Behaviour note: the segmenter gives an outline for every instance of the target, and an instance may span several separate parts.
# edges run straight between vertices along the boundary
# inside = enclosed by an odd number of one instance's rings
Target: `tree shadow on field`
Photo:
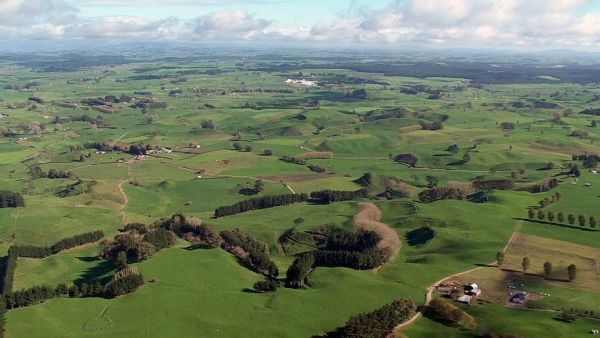
[[[207,244],[203,244],[201,243],[199,244],[192,244],[184,248],[183,249],[187,251],[204,250],[218,249],[215,247]]]
[[[410,231],[406,233],[405,238],[410,246],[415,246],[422,245],[433,239],[436,233],[430,227],[424,226],[425,227],[418,228]]]
[[[256,190],[254,189],[248,188],[244,188],[239,190],[239,194],[247,196],[251,196],[256,195]]]
[[[242,289],[242,292],[247,293],[252,293],[259,294],[263,293],[263,292],[258,291],[252,288],[246,288]]]
[[[112,277],[110,273],[116,269],[114,262],[105,260],[99,258],[93,257],[76,257],[76,258],[86,262],[92,262],[96,261],[99,262],[95,265],[90,267],[83,271],[79,278],[73,282],[78,285],[82,283],[86,283],[90,284],[97,281],[104,285],[109,282]]]

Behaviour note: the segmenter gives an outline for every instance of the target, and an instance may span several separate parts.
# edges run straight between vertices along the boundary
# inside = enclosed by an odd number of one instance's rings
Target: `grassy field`
[[[542,210],[599,218],[600,176],[571,155],[597,154],[600,129],[591,126],[596,117],[578,113],[596,105],[600,87],[586,83],[568,83],[545,77],[530,83],[474,83],[466,78],[414,78],[330,67],[339,55],[318,52],[308,61],[303,53],[286,52],[286,65],[257,52],[234,53],[221,58],[202,53],[195,57],[176,50],[150,58],[141,57],[116,65],[91,65],[73,70],[55,71],[13,62],[1,63],[0,94],[0,147],[0,189],[22,193],[26,207],[0,209],[0,251],[4,255],[12,245],[51,245],[60,239],[93,230],[102,230],[109,239],[127,222],[150,223],[179,212],[199,218],[219,230],[238,228],[265,243],[282,276],[302,247],[280,241],[286,231],[308,232],[328,223],[352,231],[359,200],[330,204],[300,203],[213,219],[214,208],[257,197],[252,190],[259,179],[265,187],[258,196],[311,192],[325,189],[350,191],[365,188],[383,215],[382,221],[396,232],[403,243],[397,255],[377,271],[359,271],[343,268],[318,268],[311,277],[312,287],[300,290],[282,288],[274,294],[258,294],[249,288],[263,277],[248,270],[223,250],[190,250],[184,241],[136,265],[147,282],[138,292],[119,298],[54,299],[39,305],[9,311],[6,318],[8,337],[242,337],[307,337],[340,327],[349,316],[374,309],[396,298],[408,297],[422,305],[427,287],[440,279],[478,267],[483,268],[462,276],[463,282],[477,281],[484,289],[484,299],[496,304],[477,304],[466,309],[483,329],[543,338],[549,330],[559,336],[577,336],[596,326],[583,318],[570,325],[555,319],[555,313],[504,308],[509,279],[535,293],[552,295],[528,302],[529,308],[545,310],[567,308],[600,312],[598,261],[600,251],[600,228],[573,227],[527,219],[527,208],[538,208],[539,201],[560,192],[561,199]],[[14,287],[15,291],[41,284],[80,283],[112,276],[115,266],[98,257],[99,245],[91,244],[42,259],[18,258]],[[472,181],[511,179],[516,188],[486,192],[487,199],[449,200],[421,204],[417,197],[433,177],[439,187],[451,186],[472,189]],[[477,334],[423,318],[403,332],[410,337],[473,337]],[[133,108],[132,103],[109,102],[119,112],[103,113],[80,102],[92,98],[107,100],[108,94],[166,102],[167,108]],[[332,153],[331,158],[309,159],[307,164],[288,163],[280,159],[315,151]],[[515,231],[519,233],[507,250],[503,270],[488,266]],[[285,79],[300,77],[320,81],[318,87],[302,88],[284,84]],[[422,242],[410,242],[410,233],[429,225],[436,235]],[[136,160],[128,150],[134,143],[160,151]],[[36,176],[37,167],[46,173],[52,169],[72,172],[71,178],[52,179]],[[554,177],[558,185],[549,192],[532,193],[530,188]],[[410,153],[418,158],[414,168],[394,161],[395,155]],[[385,192],[402,181],[411,193],[387,198]],[[564,281],[568,264],[577,264],[579,277],[572,282]],[[549,281],[539,275],[546,260],[555,265]],[[577,163],[582,174],[577,181],[562,171]],[[527,255],[532,263],[527,276],[521,273],[521,259]],[[378,179],[369,185],[356,181],[368,172]],[[351,98],[352,90],[366,89],[366,98]],[[109,147],[101,151],[88,147],[90,142],[104,143]],[[35,83],[30,89],[13,90],[11,86]],[[432,122],[441,122],[444,128],[425,130]],[[419,88],[417,95],[403,93],[405,88]],[[57,102],[78,102],[72,109]],[[234,142],[249,148],[235,151]],[[276,62],[281,68],[263,68]]]

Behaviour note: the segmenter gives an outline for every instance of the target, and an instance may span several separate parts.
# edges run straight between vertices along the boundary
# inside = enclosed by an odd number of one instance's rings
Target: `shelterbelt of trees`
[[[381,241],[381,237],[374,231],[360,230],[354,233],[343,229],[335,228],[326,232],[326,239],[323,244],[317,250],[304,253],[297,257],[287,271],[287,277],[286,282],[289,287],[296,288],[303,288],[309,281],[309,275],[316,267],[346,267],[361,270],[372,269],[384,263],[388,258],[390,253],[377,248],[377,244]]]
[[[318,191],[310,193],[310,199],[307,193],[278,195],[258,197],[236,203],[232,205],[219,207],[214,211],[214,218],[218,218],[237,214],[249,211],[269,208],[305,202],[309,201],[314,203],[327,204],[335,202],[346,201],[361,198],[366,198],[369,192],[365,189],[361,189],[356,191],[340,191],[328,190]]]
[[[25,206],[25,202],[21,194],[17,192],[6,191],[2,190],[1,192],[0,190],[0,208],[12,208],[23,207]]]

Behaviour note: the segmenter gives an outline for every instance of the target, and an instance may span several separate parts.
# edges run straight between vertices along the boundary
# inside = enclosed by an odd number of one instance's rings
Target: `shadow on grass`
[[[78,279],[73,282],[78,285],[82,283],[86,283],[90,284],[98,281],[103,285],[109,282],[112,278],[112,273],[116,268],[113,261],[109,261],[98,258],[92,257],[92,260],[88,259],[91,257],[76,257],[82,261],[91,262],[95,261],[99,262],[95,265],[86,269]]]
[[[525,221],[535,223],[543,224],[548,225],[552,225],[565,228],[569,228],[582,231],[592,232],[596,232],[600,231],[600,230],[594,229],[584,228],[586,227],[580,227],[572,225],[557,223],[545,221],[536,220],[524,218],[512,218],[515,220]]]
[[[264,292],[258,291],[252,288],[246,288],[242,289],[242,292],[246,293],[250,293],[259,294],[266,293]]]
[[[405,237],[409,246],[414,246],[421,245],[426,243],[435,237],[435,233],[431,227],[424,226],[420,228],[415,229],[406,233]]]
[[[256,190],[254,189],[248,188],[244,188],[239,190],[239,194],[247,196],[252,196],[256,195]]]
[[[206,244],[202,244],[192,244],[182,249],[189,251],[200,250],[198,249],[207,250],[216,249],[216,247]]]

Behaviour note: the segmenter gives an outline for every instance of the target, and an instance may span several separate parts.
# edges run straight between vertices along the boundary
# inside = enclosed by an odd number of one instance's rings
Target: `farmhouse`
[[[294,79],[288,79],[284,82],[287,84],[298,85],[300,86],[311,87],[317,86],[319,84],[315,81],[311,81],[304,79],[300,80]]]
[[[470,304],[472,300],[473,296],[467,295],[463,295],[458,298],[458,302],[465,304]]]
[[[478,296],[480,295],[482,291],[476,283],[471,283],[466,286],[465,287],[465,292],[467,295]]]
[[[513,295],[512,296],[509,301],[512,303],[519,304],[523,304],[527,302],[529,296],[527,292],[518,292]]]

